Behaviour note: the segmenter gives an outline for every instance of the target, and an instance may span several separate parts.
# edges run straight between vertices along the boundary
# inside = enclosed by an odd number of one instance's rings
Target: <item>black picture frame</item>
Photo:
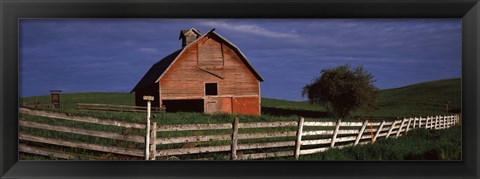
[[[150,177],[165,178],[292,178],[308,177],[313,178],[383,178],[387,177],[404,178],[480,178],[479,168],[480,92],[479,86],[480,52],[480,4],[478,0],[347,0],[331,1],[327,0],[303,1],[271,0],[254,1],[250,0],[228,1],[205,0],[199,1],[153,1],[147,0],[139,1],[129,0],[125,1],[63,0],[40,0],[36,1],[24,0],[0,0],[1,35],[0,40],[1,44],[0,77],[0,177],[7,178],[144,178]],[[123,162],[111,161],[18,161],[18,55],[18,18],[191,18],[199,18],[373,18],[462,18],[462,140],[462,161],[286,161],[127,161]]]

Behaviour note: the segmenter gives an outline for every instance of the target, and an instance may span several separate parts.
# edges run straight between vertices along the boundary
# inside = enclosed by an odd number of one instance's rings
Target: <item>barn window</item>
[[[218,83],[205,83],[205,95],[218,95],[217,84]]]

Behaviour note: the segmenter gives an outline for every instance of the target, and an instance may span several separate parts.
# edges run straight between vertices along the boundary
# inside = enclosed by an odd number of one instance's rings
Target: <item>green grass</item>
[[[440,80],[416,84],[399,88],[381,90],[377,100],[377,110],[370,112],[360,110],[352,113],[353,118],[364,117],[374,117],[391,118],[447,114],[446,107],[447,102],[450,110],[457,110],[452,112],[459,112],[461,105],[461,80],[457,78],[453,79]],[[74,94],[62,94],[62,103],[63,107],[62,111],[79,114],[90,115],[123,119],[136,121],[140,121],[144,118],[143,114],[133,113],[122,113],[120,114],[111,112],[89,111],[79,111],[75,109],[75,103],[99,103],[129,105],[134,105],[134,95],[127,93],[76,93]],[[292,110],[313,111],[325,112],[325,108],[319,105],[313,105],[305,101],[291,101],[275,99],[262,98],[261,106],[264,107]],[[170,122],[175,123],[175,121],[180,123],[185,122],[184,120],[191,121],[191,118],[197,118],[196,122],[213,122],[206,118],[212,118],[212,116],[203,114],[193,113],[178,113],[173,115],[167,114]],[[49,96],[37,96],[33,97],[22,98],[20,102],[32,103],[35,100],[39,100],[41,104],[49,104]],[[249,120],[269,120],[262,117],[258,118],[246,117]],[[222,118],[222,115],[213,118]]]
[[[354,117],[341,120],[346,121],[354,121],[357,116],[380,117],[389,118],[434,115],[446,114],[445,103],[450,100],[449,109],[460,109],[460,79],[449,79],[416,84],[400,88],[381,90],[378,99],[378,109],[372,113],[357,111],[353,113]],[[95,103],[129,105],[134,105],[134,95],[127,93],[94,93],[62,94],[62,109],[54,110],[79,115],[83,115],[141,123],[145,123],[146,117],[145,113],[76,110],[76,103]],[[234,114],[222,114],[182,113],[164,113],[154,112],[154,121],[161,125],[170,124],[211,123],[231,123],[234,117],[239,117],[240,122],[297,121],[297,116],[271,116],[263,114],[262,116],[250,116]],[[111,140],[51,131],[22,127],[19,130],[33,135],[93,143],[102,145],[123,147],[144,148],[139,144]],[[22,114],[20,117],[28,120],[55,125],[60,125],[102,131],[116,132],[122,134],[144,135],[145,130],[127,129],[121,127],[109,126],[31,116]],[[274,108],[280,110],[299,111],[303,112],[307,111],[324,112],[325,110],[322,106],[312,105],[305,101],[290,101],[274,99],[262,98],[262,107]],[[157,137],[173,137],[178,136],[201,135],[230,134],[231,130],[219,130],[215,131],[188,131],[171,133],[159,132]],[[36,99],[42,104],[49,104],[49,96],[34,96],[20,99],[20,103],[33,103]],[[287,131],[291,128],[267,128],[265,129],[242,129],[240,133],[259,132]],[[304,119],[308,121],[330,121],[337,120],[328,117],[320,118],[315,117]],[[222,145],[228,145],[229,141],[198,143],[198,147],[209,144]],[[83,150],[62,148],[60,149],[72,153],[88,153]],[[179,147],[184,144],[160,145],[158,149]],[[247,140],[239,143],[265,141],[264,139]],[[312,159],[329,159],[328,156],[319,156]],[[274,141],[285,140],[286,138],[268,139],[267,141]],[[387,151],[386,159],[392,159]],[[222,158],[223,156],[212,155],[217,158]],[[358,158],[348,156],[349,160]],[[394,141],[387,145],[394,145]],[[348,152],[355,154],[355,150]],[[436,147],[449,147],[441,145]],[[27,155],[27,159],[33,158]],[[338,151],[335,149],[330,152]],[[112,157],[116,159],[117,155]]]
[[[261,105],[263,107],[269,107],[286,109],[297,110],[302,110],[321,111],[325,111],[325,109],[323,106],[317,105],[312,105],[307,101],[292,101],[276,99],[266,98],[262,98]]]
[[[446,108],[447,102],[449,107],[450,112],[460,112],[461,104],[461,81],[458,77],[454,79],[450,79],[433,81],[411,85],[399,88],[381,90],[378,97],[377,104],[378,109],[372,113],[362,112],[357,112],[353,115],[375,116],[382,117],[406,117],[415,116],[438,115],[447,114]]]
[[[299,160],[461,160],[461,126],[454,126],[445,130],[433,130],[419,129],[413,130],[398,139],[394,138],[382,139],[372,144],[361,145],[353,147],[349,147],[341,149],[330,149],[325,152],[308,155],[304,155],[300,156]]]

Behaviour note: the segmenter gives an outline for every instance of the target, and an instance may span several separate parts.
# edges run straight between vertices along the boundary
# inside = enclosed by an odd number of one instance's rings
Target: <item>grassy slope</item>
[[[457,78],[455,79],[449,79],[426,82],[407,86],[399,88],[381,90],[377,100],[377,105],[378,109],[372,112],[361,111],[357,111],[352,114],[355,116],[364,116],[387,117],[400,117],[434,115],[438,115],[446,113],[446,105],[449,100],[449,110],[455,109],[459,110],[461,105],[461,80]],[[325,111],[324,107],[318,106],[314,106],[305,101],[289,101],[264,98],[262,100],[262,107],[273,107],[297,110],[302,110]]]
[[[355,116],[364,116],[387,117],[391,118],[396,117],[400,117],[434,115],[438,115],[446,113],[446,104],[449,100],[449,109],[460,109],[461,99],[461,83],[460,79],[447,79],[416,84],[399,88],[381,90],[377,100],[378,110],[371,112],[357,111],[352,114]],[[126,93],[77,93],[73,94],[62,94],[62,103],[68,112],[77,112],[74,110],[67,110],[75,108],[75,103],[100,103],[117,104],[134,105],[134,95]],[[262,107],[270,107],[295,110],[325,111],[324,107],[312,105],[305,101],[290,101],[266,98],[262,98]],[[41,96],[39,97],[30,97],[20,100],[27,102],[32,102],[36,99],[45,104],[49,102],[49,96]]]
[[[300,160],[461,160],[461,126],[454,126],[445,130],[437,130],[417,129],[410,132],[406,135],[397,139],[395,138],[382,138],[374,144],[361,145],[354,147],[349,147],[342,149],[331,149],[325,152],[309,155],[304,155],[300,156]]]
[[[460,109],[461,103],[461,80],[458,78],[454,79],[450,79],[433,81],[416,84],[399,88],[382,90],[379,95],[377,104],[378,110],[368,116],[395,116],[402,117],[400,116],[438,115],[446,113],[446,105],[449,101],[449,109]],[[358,115],[366,115],[366,113],[359,112]]]

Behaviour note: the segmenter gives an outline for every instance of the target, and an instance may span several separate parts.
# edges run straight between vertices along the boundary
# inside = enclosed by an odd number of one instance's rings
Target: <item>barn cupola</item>
[[[197,39],[201,34],[199,31],[194,28],[192,28],[188,30],[181,30],[180,33],[179,39],[182,39],[182,48],[188,45]]]

